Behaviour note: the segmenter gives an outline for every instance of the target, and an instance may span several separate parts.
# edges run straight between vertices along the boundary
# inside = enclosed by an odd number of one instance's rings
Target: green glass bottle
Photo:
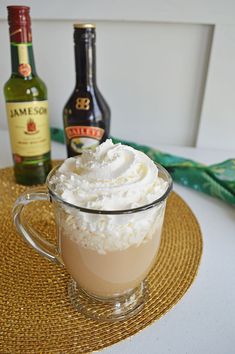
[[[10,34],[11,55],[12,71],[11,76],[4,86],[4,92],[6,103],[6,107],[11,144],[14,164],[14,169],[16,182],[25,185],[41,184],[45,182],[46,177],[51,168],[50,148],[50,137],[48,111],[47,90],[45,84],[37,75],[34,60],[32,44],[31,25],[29,12],[31,8],[24,6],[8,6],[8,19]]]

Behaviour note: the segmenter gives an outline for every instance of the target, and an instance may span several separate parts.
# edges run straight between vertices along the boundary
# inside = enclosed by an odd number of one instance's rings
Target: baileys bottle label
[[[98,127],[86,126],[70,126],[65,128],[66,136],[70,146],[72,150],[76,153],[81,153],[85,150],[90,149],[94,149],[99,145],[101,140],[103,137],[104,133],[104,129]]]

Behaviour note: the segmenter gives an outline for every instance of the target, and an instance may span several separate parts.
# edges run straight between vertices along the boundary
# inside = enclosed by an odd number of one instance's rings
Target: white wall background
[[[163,144],[223,148],[235,148],[234,128],[235,122],[235,1],[230,0],[174,0],[153,0],[137,1],[131,0],[112,2],[105,0],[94,1],[69,0],[39,1],[34,0],[22,2],[31,7],[34,50],[38,73],[48,85],[51,125],[62,128],[62,109],[74,86],[73,23],[80,21],[91,21],[97,24],[97,75],[99,88],[111,106],[112,114],[111,133],[116,136],[151,145]],[[12,4],[22,4],[21,1],[2,1],[0,9],[0,87],[10,76],[10,56],[6,6]],[[7,128],[3,94],[0,93],[0,128]]]

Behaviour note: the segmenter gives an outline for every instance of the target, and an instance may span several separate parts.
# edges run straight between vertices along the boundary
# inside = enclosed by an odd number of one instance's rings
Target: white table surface
[[[202,259],[197,278],[184,296],[167,314],[138,334],[100,352],[114,354],[167,354],[171,353],[178,354],[230,354],[235,353],[235,208],[228,205],[224,202],[175,184],[173,189],[184,198],[195,214],[200,224],[203,236],[204,247]],[[193,159],[209,164],[219,162],[228,158],[235,157],[235,151],[227,151],[155,145],[163,151]],[[0,168],[12,165],[8,131],[0,131]],[[64,145],[57,143],[52,143],[52,158],[65,158],[66,154]]]

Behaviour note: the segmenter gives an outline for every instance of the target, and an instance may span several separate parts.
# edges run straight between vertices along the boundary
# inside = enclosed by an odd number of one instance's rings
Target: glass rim
[[[168,171],[161,165],[155,162],[154,162],[158,169],[159,170],[165,174],[168,180],[168,186],[166,190],[161,196],[150,203],[144,205],[139,207],[127,209],[119,210],[101,210],[93,209],[82,207],[79,206],[66,201],[52,190],[49,185],[50,178],[51,178],[61,165],[63,163],[61,163],[52,169],[49,173],[46,180],[46,184],[49,191],[50,197],[51,198],[55,198],[66,205],[73,208],[85,213],[96,214],[107,215],[111,215],[130,214],[139,212],[147,210],[152,208],[164,201],[168,196],[172,190],[173,186],[173,181]]]

